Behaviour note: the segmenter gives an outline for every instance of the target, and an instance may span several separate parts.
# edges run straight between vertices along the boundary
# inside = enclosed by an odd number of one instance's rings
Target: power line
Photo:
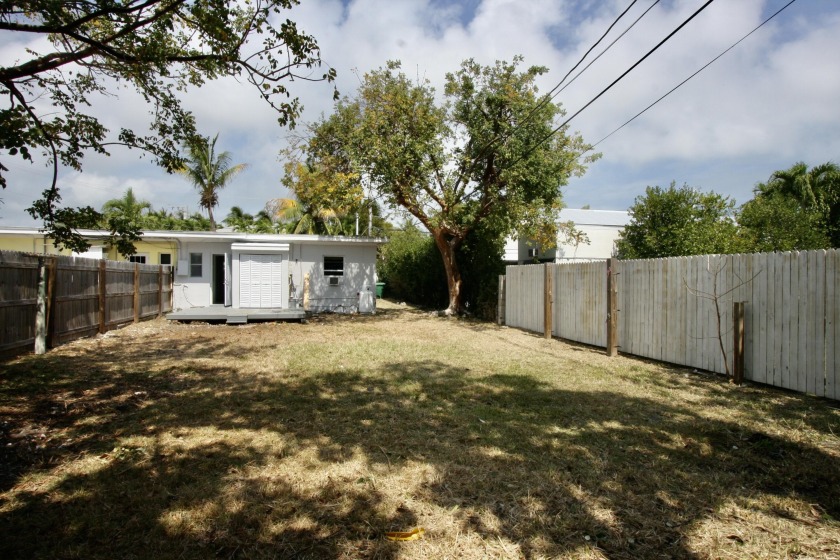
[[[567,125],[577,116],[596,101],[619,82],[670,39],[705,9],[716,0],[707,0],[704,4],[636,62],[576,112],[544,137],[535,143],[533,147],[510,164],[512,166],[528,156],[542,144],[548,140]]]
[[[478,150],[477,155],[473,160],[472,169],[488,150],[498,142],[506,140],[512,136],[542,108],[554,99],[559,92],[555,93],[569,76],[603,40],[613,28],[635,4],[639,0],[633,0],[615,19],[597,41],[593,44],[573,67],[567,73],[525,116],[522,120],[506,132],[497,134],[482,147]],[[622,37],[654,6],[661,0],[656,0],[653,4],[616,39],[579,73],[575,77],[572,81],[579,76]]]
[[[723,51],[707,63],[678,84],[651,104],[604,137],[592,145],[592,148],[603,142],[657,104],[716,61],[738,45],[795,2],[797,0],[790,0],[790,1],[729,47]]]
[[[618,16],[595,43],[591,46],[581,58],[553,88],[547,93],[551,97],[547,98],[552,100],[555,95],[552,95],[563,83],[571,74],[586,58],[594,49],[609,33],[613,28],[635,4],[638,0],[633,0],[627,7],[624,11],[619,14]],[[616,42],[614,40],[613,44]],[[609,49],[609,46],[606,48]]]
[[[654,7],[661,1],[659,0],[655,0],[642,14],[602,51],[564,86],[552,96],[552,99],[564,91],[569,86],[605,53],[619,40],[628,32]]]

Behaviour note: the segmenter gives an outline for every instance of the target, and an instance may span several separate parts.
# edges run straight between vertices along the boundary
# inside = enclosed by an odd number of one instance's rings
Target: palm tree
[[[805,209],[815,212],[820,216],[833,248],[840,246],[840,165],[830,162],[813,167],[809,170],[806,164],[802,162],[798,162],[789,169],[774,172],[766,184],[759,184],[756,189],[757,194],[768,195],[779,194],[793,198]]]
[[[329,208],[318,209],[310,205],[303,204],[299,200],[291,198],[280,198],[269,201],[266,206],[267,213],[279,221],[288,224],[288,233],[299,234],[315,234],[338,235],[343,234],[343,227],[338,212]]]
[[[137,225],[141,223],[144,211],[152,211],[152,206],[149,201],[137,199],[133,192],[133,188],[129,187],[122,198],[117,198],[106,201],[102,207],[102,212],[107,219],[114,216],[117,216]]]
[[[216,154],[215,147],[218,137],[218,133],[212,140],[204,137],[199,137],[187,145],[188,156],[186,166],[179,170],[198,190],[200,195],[200,206],[207,210],[210,224],[210,231],[216,231],[216,225],[213,215],[213,208],[218,206],[218,191],[226,186],[233,178],[248,166],[243,163],[231,165],[231,153],[226,151]]]
[[[226,225],[230,227],[235,231],[240,232],[250,232],[252,228],[254,220],[254,216],[245,212],[239,206],[233,206],[226,218],[223,220]]]
[[[253,231],[256,233],[283,233],[282,224],[275,222],[271,215],[265,210],[260,210],[253,218]]]

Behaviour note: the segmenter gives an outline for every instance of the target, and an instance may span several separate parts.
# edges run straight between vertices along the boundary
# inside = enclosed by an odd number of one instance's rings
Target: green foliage
[[[29,209],[32,215],[43,220],[45,228],[58,244],[82,250],[86,243],[74,230],[99,220],[92,208],[60,209],[57,176],[59,164],[81,171],[84,154],[89,151],[105,154],[111,145],[142,149],[169,172],[184,165],[178,147],[196,138],[195,118],[181,105],[182,92],[223,76],[231,76],[250,83],[277,113],[279,125],[294,125],[302,107],[283,84],[301,71],[306,80],[334,80],[335,72],[331,69],[320,75],[313,75],[313,68],[321,65],[317,41],[281,15],[297,4],[297,0],[258,0],[252,1],[124,0],[120,2],[101,0],[32,0],[25,2],[7,2],[0,4],[0,29],[9,43],[40,35],[46,39],[40,51],[29,51],[0,70],[0,150],[9,157],[32,161],[34,151],[42,151],[54,166],[53,180],[47,192]],[[145,130],[122,129],[113,133],[102,124],[95,108],[100,98],[114,96],[119,88],[135,89],[149,105],[151,118]],[[0,186],[5,187],[8,168],[0,162]]]
[[[234,206],[224,220],[224,223],[229,227],[238,232],[255,233],[281,233],[283,228],[282,224],[274,221],[271,215],[265,210],[258,212],[255,216],[245,212],[239,206]]]
[[[501,62],[485,67],[470,60],[465,61],[458,72],[447,75],[443,104],[439,104],[429,82],[415,82],[399,71],[399,62],[389,62],[385,67],[365,75],[355,98],[341,100],[333,115],[312,126],[313,137],[305,148],[308,161],[323,164],[323,169],[352,171],[369,179],[371,188],[388,206],[404,208],[430,232],[442,257],[448,285],[450,313],[462,310],[462,281],[458,251],[475,230],[500,236],[490,246],[516,230],[527,217],[545,227],[555,222],[561,205],[560,189],[572,175],[582,174],[586,163],[598,156],[580,159],[589,148],[579,136],[562,129],[552,134],[563,108],[538,95],[534,80],[547,70],[539,66],[520,70],[521,57],[511,63]]]
[[[321,235],[341,235],[345,233],[343,224],[337,212],[331,208],[322,208],[307,204],[295,198],[281,198],[270,200],[266,206],[268,214],[278,221],[282,229],[289,233],[296,234]]]
[[[102,213],[105,219],[117,216],[121,217],[130,222],[136,224],[141,224],[144,213],[152,210],[152,206],[149,201],[137,199],[133,192],[133,188],[129,187],[122,198],[116,199],[112,199],[104,203],[102,207]]]
[[[759,183],[754,190],[755,198],[742,206],[738,219],[745,237],[754,251],[770,251],[801,250],[840,247],[840,167],[830,162],[809,169],[805,163],[799,162],[788,169],[774,172],[766,183]]]
[[[797,251],[825,248],[830,247],[830,241],[819,213],[805,208],[796,200],[791,197],[781,194],[757,192],[755,198],[741,206],[737,219],[740,227],[740,233],[749,252]]]
[[[426,307],[439,307],[447,302],[447,290],[445,273],[439,253],[432,238],[428,234],[421,231],[414,225],[409,224],[402,230],[393,231],[387,244],[383,245],[377,267],[377,275],[379,280],[386,283],[386,292],[390,297]]]
[[[42,193],[42,198],[33,202],[33,206],[27,210],[34,219],[40,216],[50,216],[49,224],[51,237],[57,247],[65,247],[76,252],[85,252],[91,244],[76,230],[81,229],[94,229],[101,223],[102,215],[90,206],[75,208],[63,208],[59,206],[61,199],[60,193],[54,189],[47,189]]]
[[[486,222],[481,224],[469,234],[458,251],[458,260],[461,267],[463,282],[462,297],[468,312],[482,319],[495,320],[497,315],[498,295],[498,276],[505,274],[504,253],[505,236],[500,235],[498,231],[486,231],[493,224]]]
[[[189,215],[182,211],[175,213],[170,213],[163,209],[156,211],[152,210],[147,214],[142,217],[143,230],[173,231],[210,231],[210,224],[209,219],[197,212]]]
[[[138,241],[142,235],[140,231],[145,225],[144,220],[145,216],[144,212],[152,211],[151,203],[145,200],[138,200],[133,193],[133,189],[129,187],[123,197],[118,199],[112,199],[104,203],[99,227],[112,233],[107,245],[116,247],[119,253],[126,257],[135,253],[134,242]]]
[[[212,210],[218,205],[218,191],[225,187],[232,179],[246,168],[247,164],[231,164],[231,154],[226,151],[217,154],[215,148],[218,137],[218,133],[212,140],[204,137],[195,137],[187,145],[188,157],[185,165],[177,170],[193,184],[199,192],[199,205],[207,210],[211,231],[217,230]]]
[[[678,189],[672,181],[670,188],[647,187],[645,195],[637,197],[630,211],[631,221],[623,230],[617,242],[618,257],[624,259],[656,258],[705,254],[721,254],[738,252],[740,248],[736,225],[732,218],[735,201],[713,192],[703,193],[686,185]]]

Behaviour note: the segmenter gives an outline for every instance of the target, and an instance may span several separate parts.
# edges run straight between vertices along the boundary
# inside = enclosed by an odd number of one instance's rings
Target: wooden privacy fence
[[[734,255],[712,255],[663,259],[515,266],[507,267],[504,283],[504,317],[507,325],[607,348],[609,354],[619,347],[621,352],[710,371],[734,374],[743,369],[744,379],[840,400],[840,255],[838,250]],[[609,298],[608,284],[611,280],[613,297]],[[737,309],[742,309],[743,318],[738,322]]]
[[[107,331],[123,324],[162,314],[172,310],[172,267],[64,256],[43,256],[13,252],[0,252],[0,353],[12,353],[34,347],[37,351],[56,346],[77,338]]]

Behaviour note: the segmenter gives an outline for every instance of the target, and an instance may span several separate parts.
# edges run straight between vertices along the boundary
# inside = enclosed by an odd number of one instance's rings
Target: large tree
[[[216,223],[214,219],[213,210],[218,204],[219,191],[225,187],[232,179],[246,168],[247,164],[242,163],[236,164],[231,164],[231,154],[226,151],[216,153],[217,134],[213,139],[202,137],[193,138],[187,145],[188,154],[184,166],[176,170],[187,178],[199,192],[199,203],[201,207],[207,210],[211,231],[216,231]]]
[[[799,162],[787,169],[774,172],[766,183],[759,183],[754,190],[755,198],[742,207],[739,220],[749,236],[757,241],[757,250],[796,250],[832,247],[840,247],[840,167],[832,161],[810,168],[803,162]]]
[[[637,197],[629,211],[631,220],[623,230],[617,242],[618,258],[629,259],[656,258],[705,254],[720,254],[736,252],[740,246],[735,222],[732,218],[735,202],[729,198],[713,192],[705,193],[685,185],[678,189],[672,181],[669,188],[647,187],[645,195]]]
[[[292,159],[284,165],[284,174],[281,183],[294,194],[294,198],[282,198],[270,200],[267,204],[268,212],[281,221],[287,223],[291,233],[338,235],[344,234],[345,230],[342,218],[359,209],[363,201],[363,194],[357,173],[339,171],[332,166],[328,168],[321,163],[304,163],[294,160],[295,150],[284,150],[283,154]]]
[[[277,112],[280,125],[293,124],[301,109],[298,99],[290,97],[284,82],[291,79],[333,80],[334,70],[314,75],[311,69],[321,64],[317,42],[282,15],[299,0],[254,0],[243,2],[228,0],[32,0],[0,3],[0,27],[5,43],[23,43],[36,36],[47,39],[35,50],[21,49],[18,60],[0,68],[0,146],[6,157],[20,157],[31,162],[35,151],[42,151],[53,164],[53,179],[29,213],[44,221],[45,228],[59,243],[79,250],[87,245],[74,228],[92,226],[101,218],[93,208],[61,208],[57,176],[60,163],[80,171],[85,151],[105,153],[113,144],[142,149],[153,156],[154,161],[171,171],[183,165],[177,148],[195,136],[194,118],[183,106],[179,93],[215,77],[232,76],[250,83]],[[95,107],[104,96],[112,97],[123,87],[135,89],[150,106],[148,130],[124,128],[113,134],[104,125]],[[0,161],[0,185],[5,187],[8,168]]]
[[[805,250],[828,248],[831,244],[820,213],[803,205],[793,197],[778,192],[764,192],[761,184],[754,190],[755,197],[740,207],[737,218],[741,236],[744,240],[746,250],[752,252],[763,252]]]
[[[447,314],[462,310],[462,277],[457,255],[468,236],[482,224],[493,224],[483,230],[502,236],[512,233],[524,222],[539,228],[555,228],[561,203],[561,188],[572,175],[581,175],[589,158],[581,157],[589,148],[579,135],[557,125],[564,113],[560,105],[539,94],[534,81],[548,69],[539,66],[520,70],[521,57],[511,63],[501,62],[485,67],[471,60],[463,62],[459,71],[447,75],[443,103],[439,103],[429,82],[413,81],[399,71],[398,61],[365,75],[356,96],[340,101],[333,115],[315,124],[304,156],[309,164],[334,173],[357,173],[369,182],[370,190],[391,206],[401,207],[418,219],[430,233],[442,258],[449,291]]]

